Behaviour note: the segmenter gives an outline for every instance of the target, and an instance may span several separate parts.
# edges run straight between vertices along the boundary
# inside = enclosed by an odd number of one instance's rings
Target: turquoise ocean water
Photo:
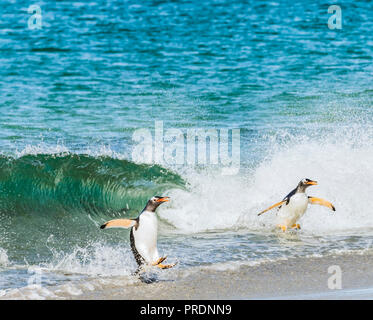
[[[328,1],[182,1],[39,1],[42,19],[41,29],[29,29],[28,1],[2,1],[0,6],[0,296],[22,296],[19,290],[27,286],[35,270],[42,270],[41,283],[53,287],[80,279],[131,275],[136,266],[129,249],[128,232],[121,230],[100,231],[98,225],[113,217],[135,217],[150,197],[156,194],[171,196],[172,201],[160,208],[159,249],[178,263],[177,269],[200,267],[224,269],[226,265],[235,266],[304,255],[317,255],[370,249],[373,238],[372,197],[373,165],[373,80],[373,8],[369,1],[344,1],[342,5],[342,29],[328,29]],[[173,165],[161,162],[151,164],[133,160],[134,132],[138,129],[154,130],[156,121],[163,121],[164,130],[179,129],[184,133],[189,129],[240,129],[240,169],[238,174],[223,176],[219,165]],[[323,207],[311,207],[301,222],[302,229],[298,234],[284,237],[273,231],[274,212],[258,217],[257,212],[282,199],[304,177],[319,180],[319,186],[310,188],[308,193],[331,200],[338,210],[333,214]],[[46,297],[49,293],[36,288],[29,297]]]

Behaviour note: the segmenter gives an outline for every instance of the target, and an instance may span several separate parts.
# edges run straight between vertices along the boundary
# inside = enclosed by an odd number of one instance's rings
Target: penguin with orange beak
[[[108,221],[101,226],[101,229],[116,228],[131,228],[130,239],[131,249],[139,268],[138,272],[143,265],[151,265],[163,269],[172,268],[176,264],[161,264],[167,257],[160,257],[157,248],[157,241],[158,223],[155,211],[158,207],[161,204],[169,201],[169,197],[154,196],[149,200],[144,208],[137,218],[133,219],[116,219]]]
[[[317,185],[317,182],[309,179],[302,179],[299,183],[297,187],[293,190],[281,201],[273,205],[259,213],[258,216],[274,208],[278,207],[278,227],[284,232],[290,228],[300,229],[300,225],[296,223],[305,213],[309,204],[316,204],[326,206],[335,212],[335,207],[329,202],[320,198],[309,196],[306,195],[306,189],[313,185]]]

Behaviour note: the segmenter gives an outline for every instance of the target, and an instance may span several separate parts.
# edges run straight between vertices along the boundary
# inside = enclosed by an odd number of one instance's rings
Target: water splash
[[[161,217],[171,223],[182,233],[192,233],[210,230],[238,228],[246,228],[250,230],[269,230],[273,227],[275,210],[258,218],[257,213],[272,204],[279,201],[305,177],[317,180],[320,185],[308,189],[308,194],[327,199],[338,209],[334,214],[321,206],[311,206],[301,222],[304,232],[318,233],[367,228],[373,228],[373,218],[371,210],[373,203],[370,187],[373,176],[373,161],[372,130],[360,127],[354,130],[350,129],[325,136],[287,135],[274,139],[270,149],[265,150],[269,155],[255,167],[238,176],[226,177],[209,173],[194,173],[188,175],[189,191],[174,190],[170,193],[173,199],[172,207],[161,211]]]

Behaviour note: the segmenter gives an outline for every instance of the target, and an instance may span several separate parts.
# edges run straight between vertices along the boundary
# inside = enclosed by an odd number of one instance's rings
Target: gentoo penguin
[[[145,207],[137,218],[133,219],[116,219],[108,221],[101,226],[101,229],[114,228],[131,228],[130,237],[131,248],[134,256],[139,268],[138,272],[143,265],[149,265],[156,266],[162,269],[172,268],[176,264],[171,264],[165,265],[161,263],[167,258],[165,257],[160,257],[157,248],[157,235],[158,223],[155,211],[160,204],[169,201],[169,197],[153,196],[147,203]]]
[[[317,182],[309,179],[302,179],[299,183],[297,187],[288,194],[282,201],[275,204],[264,210],[258,214],[258,216],[276,207],[279,207],[278,216],[279,223],[278,226],[280,228],[285,232],[289,228],[293,228],[300,229],[300,225],[295,223],[304,215],[306,211],[309,203],[312,204],[316,204],[325,206],[335,211],[335,207],[329,202],[320,198],[313,197],[307,196],[305,192],[308,187],[313,185],[317,185]]]

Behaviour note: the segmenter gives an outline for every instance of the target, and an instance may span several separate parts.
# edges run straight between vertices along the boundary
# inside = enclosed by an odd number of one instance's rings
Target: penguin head
[[[168,197],[153,196],[148,202],[145,208],[146,212],[147,211],[155,212],[156,208],[161,204],[165,202],[168,202],[170,198]]]
[[[301,180],[298,185],[298,189],[299,191],[303,191],[304,192],[306,188],[310,187],[308,186],[316,185],[318,184],[317,181],[314,181],[310,179],[305,178]]]

